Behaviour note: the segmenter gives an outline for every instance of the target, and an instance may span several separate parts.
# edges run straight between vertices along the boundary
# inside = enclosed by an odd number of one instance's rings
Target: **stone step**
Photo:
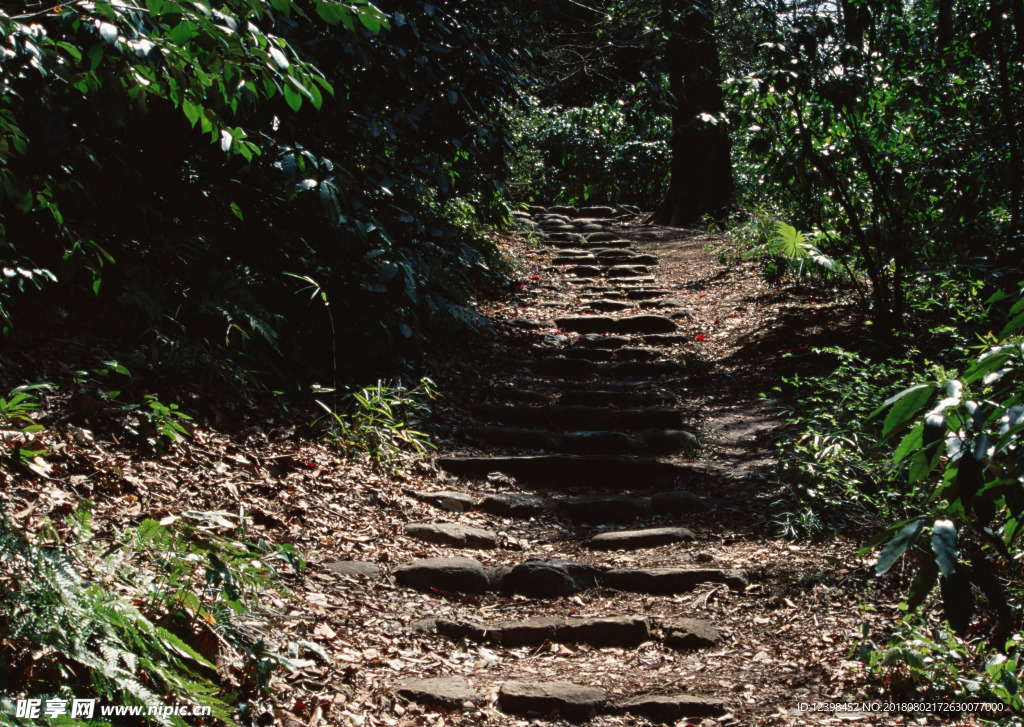
[[[675,322],[667,317],[652,315],[636,315],[617,318],[602,316],[569,316],[556,318],[555,323],[559,329],[585,334],[592,333],[616,333],[623,334],[636,333],[645,334],[674,333],[677,329]]]
[[[648,276],[650,271],[647,265],[631,265],[613,265],[604,270],[604,275],[609,278],[618,278],[635,279],[640,276]]]
[[[627,345],[631,342],[631,338],[627,336],[622,336],[602,334],[585,334],[578,342],[580,346],[600,348],[616,348]]]
[[[557,232],[553,233],[546,233],[544,236],[547,241],[553,244],[558,243],[580,243],[585,244],[588,242],[586,238],[583,234],[572,232]]]
[[[453,710],[462,709],[465,704],[477,704],[483,702],[483,698],[463,677],[436,677],[421,679],[406,679],[396,685],[392,691],[400,699],[434,707],[440,707]]]
[[[427,542],[461,548],[478,549],[494,549],[499,546],[497,534],[487,530],[454,523],[409,523],[404,526],[405,535]]]
[[[590,252],[595,258],[603,263],[612,264],[655,265],[659,264],[658,258],[652,255],[634,252],[628,249],[616,248],[592,249]]]
[[[657,298],[638,301],[634,301],[634,305],[638,305],[643,309],[658,309],[673,308],[680,309],[688,307],[685,301],[673,298]],[[566,305],[563,301],[560,305]]]
[[[730,708],[730,702],[725,699],[687,693],[669,695],[653,695],[647,694],[616,702],[612,711],[622,714],[631,714],[647,718],[656,724],[673,724],[685,718],[724,716]]]
[[[560,274],[573,277],[584,278],[593,278],[601,276],[604,272],[605,268],[594,265],[581,265],[569,264],[569,265],[558,267],[551,267],[545,268],[545,273]]]
[[[663,405],[668,405],[674,402],[675,398],[672,394],[664,391],[641,391],[598,389],[582,389],[573,391],[564,391],[558,394],[558,403],[567,405],[590,406],[611,406],[633,408],[658,404]]]
[[[564,253],[560,255],[549,259],[548,263],[553,266],[577,265],[581,264],[598,265],[598,260],[594,255],[585,253],[577,255],[567,255]]]
[[[656,282],[656,278],[652,275],[637,275],[639,276],[625,277],[617,277],[613,278],[616,284],[621,286],[625,289],[630,288],[634,288],[650,284]]]
[[[614,360],[625,361],[652,361],[661,357],[664,353],[660,349],[628,346],[616,350],[614,356]]]
[[[579,524],[621,524],[656,516],[668,518],[708,511],[710,507],[707,502],[690,492],[681,490],[654,494],[650,497],[610,496],[573,496],[562,498],[550,498],[520,493],[497,493],[481,497],[454,491],[429,492],[413,491],[409,493],[418,500],[449,511],[464,512],[474,510],[499,516],[528,519],[553,514]]]
[[[498,703],[502,710],[510,714],[547,717],[554,716],[573,722],[582,722],[607,711],[609,703],[605,692],[599,688],[581,686],[568,682],[529,682],[509,681],[502,685],[498,694]]]
[[[606,312],[609,311],[622,311],[634,309],[638,305],[634,302],[620,301],[605,299],[597,299],[592,301],[581,307],[581,310],[589,310]]]
[[[586,546],[595,550],[631,550],[657,547],[668,544],[696,540],[693,532],[685,528],[675,527],[666,527],[662,528],[648,528],[639,530],[613,531],[601,533],[592,537],[586,542]]]
[[[643,339],[646,344],[654,346],[665,346],[686,344],[692,341],[691,337],[684,334],[677,333],[673,334],[655,334],[645,335]]]
[[[591,348],[567,349],[559,350],[558,356],[570,359],[600,362],[610,361],[615,357],[616,349],[589,347]]]
[[[650,406],[616,409],[605,406],[587,406],[561,403],[564,399],[560,397],[560,403],[540,406],[476,405],[470,409],[474,414],[492,421],[518,425],[539,427],[552,426],[562,428],[612,429],[621,430],[667,429],[677,428],[683,425],[684,419],[681,411],[671,406]],[[576,393],[575,398],[587,395]],[[575,397],[569,396],[570,402]],[[623,399],[627,397],[612,397]]]
[[[479,594],[489,591],[516,593],[535,598],[554,598],[568,596],[595,588],[602,588],[655,595],[674,595],[688,592],[705,583],[721,583],[741,592],[748,584],[745,574],[740,570],[709,568],[674,568],[606,569],[583,563],[555,558],[550,559],[530,558],[516,565],[486,571],[478,561],[466,557],[417,559],[399,566],[394,572],[395,581],[403,586],[425,592],[437,591],[472,594]]]
[[[671,291],[667,291],[655,288],[646,288],[640,287],[622,292],[624,297],[631,300],[644,300],[662,298],[673,295]]]
[[[506,388],[498,389],[493,392],[494,397],[501,401],[529,404],[546,405],[554,403],[594,407],[613,406],[620,408],[638,408],[655,405],[671,405],[676,399],[670,392],[658,390],[643,390],[631,388],[612,388],[616,382],[607,382],[602,389],[561,387],[553,382],[537,382],[545,389],[540,391],[531,389],[515,388]]]
[[[532,681],[505,681],[498,690],[498,706],[507,714],[533,718],[537,717],[581,723],[599,715],[632,715],[645,718],[657,724],[674,724],[682,719],[721,716],[731,709],[731,703],[726,699],[689,693],[662,695],[653,695],[646,691],[633,696],[611,700],[603,689],[562,681]],[[484,696],[462,676],[404,679],[391,690],[398,699],[448,711],[481,704]]]
[[[623,432],[595,430],[567,432],[563,434],[538,429],[497,426],[480,426],[466,428],[462,434],[467,441],[480,445],[512,450],[528,450],[577,454],[662,454],[683,453],[689,456],[697,451],[696,439],[692,434],[678,430],[671,430],[679,435],[674,440],[660,431],[647,433],[637,436],[630,436]]]
[[[742,591],[748,584],[745,574],[738,570],[727,570],[708,568],[695,569],[677,568],[649,568],[645,569],[614,569],[603,572],[602,585],[608,588],[631,592],[650,594],[670,595],[687,592],[704,583],[723,583],[736,590]]]
[[[672,517],[706,511],[711,508],[705,501],[692,493],[684,490],[664,492],[648,497],[610,496],[583,496],[567,497],[557,502],[556,511],[559,516],[578,524],[625,523],[656,516]]]
[[[605,240],[593,242],[585,239],[579,239],[583,236],[578,234],[572,235],[567,235],[563,237],[550,236],[549,245],[554,248],[574,248],[578,249],[589,250],[605,248],[630,248],[633,244],[631,241],[623,239]]]
[[[660,640],[652,631],[652,625],[648,618],[636,616],[622,616],[579,618],[570,618],[555,616],[540,616],[519,621],[509,620],[488,624],[467,620],[455,620],[443,618],[427,618],[412,624],[413,630],[433,632],[456,641],[467,640],[492,643],[508,648],[543,645],[547,642],[585,644],[597,647],[620,646],[632,647],[651,640]],[[661,621],[661,639],[668,646],[681,650],[698,650],[720,645],[723,641],[721,634],[707,621],[685,618]]]
[[[549,454],[545,455],[451,456],[439,457],[436,461],[441,468],[460,476],[481,477],[494,472],[507,473],[521,482],[542,483],[548,487],[568,488],[577,487],[662,487],[674,485],[677,480],[691,480],[702,475],[691,468],[664,463],[650,458],[630,456]]]
[[[472,621],[443,619],[426,619],[413,625],[419,630],[432,631],[454,640],[466,639],[479,642],[488,642],[511,648],[526,646],[538,646],[550,642],[560,643],[587,644],[597,647],[616,646],[632,647],[651,639],[651,625],[647,618],[635,616],[588,618],[536,617],[520,621],[503,621],[487,625]]]
[[[548,376],[566,379],[593,377],[608,379],[654,380],[664,376],[676,376],[687,373],[685,365],[669,361],[640,362],[636,361],[614,361],[605,363],[560,357],[551,357],[532,362],[521,362],[520,368],[531,369]]]
[[[585,236],[587,241],[596,243],[600,242],[613,241],[620,238],[620,235],[614,231],[601,231],[599,232],[589,233]]]

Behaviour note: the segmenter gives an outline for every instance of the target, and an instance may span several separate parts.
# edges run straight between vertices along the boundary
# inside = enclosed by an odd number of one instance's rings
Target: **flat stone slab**
[[[695,454],[700,447],[699,441],[695,435],[685,430],[667,429],[659,431],[649,432],[643,435],[648,448],[648,452],[652,454],[668,454],[682,452],[691,455]]]
[[[555,323],[559,329],[583,334],[609,332],[630,332],[628,331],[616,331],[617,319],[607,316],[569,316],[556,318]],[[675,326],[673,323],[673,331]]]
[[[603,299],[591,300],[585,307],[592,310],[599,311],[619,311],[631,309],[635,307],[635,303],[624,301],[619,301]]]
[[[620,318],[615,322],[614,329],[616,333],[628,333],[651,334],[675,332],[677,327],[674,321],[667,317],[652,315],[637,315]]]
[[[597,334],[587,334],[580,340],[580,345],[589,347],[604,348],[618,348],[630,344],[630,338],[625,336],[612,336]]]
[[[673,568],[649,568],[645,569],[614,569],[603,572],[602,586],[618,590],[641,593],[667,595],[689,592],[699,585],[705,583],[723,583],[737,590],[743,590],[748,582],[742,571],[707,568],[697,569]]]
[[[675,619],[661,623],[664,636],[664,642],[671,647],[682,650],[708,648],[718,645],[723,641],[722,636],[709,622],[696,619]]]
[[[589,390],[569,391],[561,393],[558,398],[559,404],[590,406],[612,406],[632,408],[638,408],[645,405],[670,404],[675,398],[667,392],[623,391],[596,389]]]
[[[711,505],[706,501],[693,493],[685,490],[672,491],[672,492],[658,493],[650,497],[652,510],[655,515],[673,516],[698,512],[705,512],[711,509]]]
[[[708,717],[719,716],[728,712],[728,703],[725,699],[688,694],[676,695],[652,695],[635,697],[618,702],[615,706],[616,711],[643,716],[656,723],[673,723],[682,718],[689,717]]]
[[[434,678],[405,680],[394,687],[392,692],[399,698],[418,703],[455,709],[461,708],[466,702],[475,703],[482,701],[481,695],[472,688],[466,680],[460,677],[438,677]]]
[[[381,570],[376,564],[363,561],[338,561],[325,564],[325,568],[333,573],[343,576],[375,580],[381,576]]]
[[[565,498],[557,505],[560,516],[575,523],[622,523],[653,516],[653,512],[650,498],[633,498],[622,496],[579,496]]]
[[[554,324],[550,320],[528,319],[517,318],[508,320],[507,323],[512,326],[528,330],[536,330],[553,328]]]
[[[696,540],[693,532],[685,528],[677,527],[664,527],[634,530],[605,532],[594,536],[586,543],[589,548],[597,550],[626,550],[656,547],[668,544]]]
[[[606,277],[611,278],[625,278],[648,275],[650,271],[646,265],[616,265],[607,269],[605,272]]]
[[[394,573],[396,581],[401,585],[423,591],[436,590],[476,594],[486,592],[491,584],[488,576],[479,562],[471,558],[432,558],[415,560],[399,567]]]
[[[467,439],[488,445],[511,448],[540,449],[556,449],[560,442],[559,437],[553,433],[538,429],[492,426],[482,426],[468,428],[464,433]]]
[[[644,457],[600,455],[547,454],[549,455],[440,457],[436,461],[438,466],[454,474],[466,476],[483,476],[492,472],[504,472],[523,482],[531,481],[559,487],[590,486],[635,486],[672,485],[678,478],[692,477],[692,470]]]
[[[500,587],[504,590],[533,597],[547,598],[571,595],[600,585],[601,570],[591,565],[558,559],[549,559],[531,558],[500,573]]]
[[[575,722],[585,721],[595,714],[603,712],[608,701],[604,691],[593,687],[586,687],[567,682],[547,682],[531,683],[511,681],[503,684],[499,692],[499,703],[503,711],[511,714],[547,716],[557,712],[560,717]]]
[[[474,496],[466,493],[454,491],[440,491],[436,492],[416,491],[411,494],[419,501],[444,509],[457,512],[465,512],[471,510],[476,506],[477,500]]]
[[[692,338],[683,334],[652,334],[644,336],[644,342],[649,345],[654,345],[661,346],[683,344],[690,342]]]
[[[562,450],[577,454],[624,454],[637,450],[637,445],[626,433],[617,431],[581,431],[579,432],[569,432],[563,435],[561,445]]]
[[[615,359],[622,361],[652,361],[658,359],[663,355],[663,351],[656,348],[650,348],[628,346],[619,348],[615,352]]]
[[[628,240],[622,239],[613,239],[598,241],[594,241],[584,240],[582,235],[578,233],[555,233],[550,235],[552,247],[557,248],[590,249],[625,248],[631,248],[633,243]]]
[[[650,624],[646,618],[635,616],[583,618],[542,617],[531,618],[523,621],[507,621],[486,625],[474,622],[437,619],[430,625],[439,633],[454,640],[468,639],[478,641],[487,641],[509,647],[538,646],[550,641],[562,643],[584,643],[598,647],[617,645],[624,646],[634,646],[651,639]]]
[[[496,534],[487,530],[454,523],[414,523],[405,525],[404,531],[407,536],[428,542],[462,548],[493,549],[498,547],[498,538]]]
[[[478,505],[479,510],[486,513],[502,516],[524,518],[538,517],[553,512],[556,506],[555,502],[544,497],[514,493],[487,495]]]

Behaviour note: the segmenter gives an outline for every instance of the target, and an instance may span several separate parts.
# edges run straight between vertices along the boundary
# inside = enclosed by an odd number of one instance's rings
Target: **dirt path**
[[[507,251],[524,265],[512,301],[483,310],[496,323],[497,339],[479,349],[456,352],[441,370],[443,439],[435,484],[408,489],[403,559],[389,574],[404,597],[393,633],[405,662],[392,664],[386,686],[398,700],[386,724],[512,723],[525,716],[609,724],[798,724],[850,720],[798,713],[798,703],[833,700],[855,692],[863,677],[859,663],[845,658],[865,616],[857,609],[869,569],[850,542],[798,546],[766,537],[765,521],[779,495],[767,484],[780,425],[758,396],[779,379],[780,338],[802,336],[790,349],[831,335],[836,308],[808,300],[782,302],[777,291],[766,290],[752,265],[724,266],[717,260],[720,239],[677,231],[546,216],[538,210],[529,223],[544,230],[529,242],[514,240]],[[900,719],[861,714],[861,723],[896,724]]]
[[[126,527],[190,509],[245,515],[249,536],[296,544],[310,568],[286,577],[295,599],[271,598],[281,632],[270,646],[290,656],[295,671],[279,673],[266,700],[278,725],[404,727],[521,723],[528,717],[602,724],[756,725],[929,723],[930,717],[799,714],[798,704],[858,697],[867,683],[861,662],[847,658],[863,623],[882,628],[896,619],[894,597],[869,585],[870,560],[858,558],[854,540],[793,544],[772,538],[766,524],[782,492],[772,483],[773,443],[784,431],[761,399],[793,365],[783,354],[854,335],[855,317],[840,304],[766,287],[752,263],[721,264],[729,249],[717,238],[641,225],[538,217],[525,224],[546,228],[543,236],[502,238],[503,249],[521,268],[509,300],[478,306],[496,334],[451,351],[437,364],[439,448],[437,456],[395,476],[383,476],[315,441],[302,417],[270,413],[225,432],[219,406],[163,459],[126,447],[116,434],[121,420],[75,411],[81,395],[54,394],[39,417],[53,437],[52,478],[41,485],[0,468],[3,501],[17,527],[30,535],[63,518],[83,496],[96,501],[95,519],[106,528]],[[89,340],[80,345],[72,327],[23,360],[24,372],[62,382],[97,356],[118,356]],[[244,654],[222,653],[225,682],[244,677]],[[97,441],[83,444],[72,437],[72,422],[95,429]]]

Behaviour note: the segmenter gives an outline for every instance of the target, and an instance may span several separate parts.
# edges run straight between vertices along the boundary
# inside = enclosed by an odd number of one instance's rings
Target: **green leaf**
[[[283,86],[283,93],[287,104],[294,112],[298,112],[301,107],[303,99],[301,94],[297,93],[290,83]]]
[[[190,122],[191,126],[194,128],[199,119],[202,114],[202,107],[190,101],[186,100],[181,103],[182,110],[186,117]]]
[[[931,384],[922,384],[907,389],[888,400],[882,407],[891,406],[883,423],[883,436],[887,436],[902,428],[916,416],[921,408],[925,405],[932,395],[936,387]]]
[[[944,577],[948,579],[957,572],[958,555],[957,546],[957,535],[954,523],[948,520],[936,520],[932,527],[931,547],[935,555],[935,561]]]
[[[893,460],[896,464],[902,461],[912,454],[918,451],[923,445],[923,434],[924,426],[923,423],[917,426],[906,435],[894,452],[893,456]]]
[[[370,4],[359,7],[356,11],[360,21],[365,27],[375,34],[379,33],[382,27],[382,18],[379,10]]]
[[[324,21],[332,25],[337,25],[344,19],[348,19],[351,23],[351,12],[345,7],[337,3],[321,0],[317,2],[317,12]]]
[[[915,543],[925,524],[925,519],[921,517],[906,526],[892,539],[879,556],[875,569],[876,575],[881,575],[887,572],[898,559]]]
[[[233,214],[240,220],[244,220],[243,214],[241,209],[237,202],[232,201],[230,204],[230,208]]]

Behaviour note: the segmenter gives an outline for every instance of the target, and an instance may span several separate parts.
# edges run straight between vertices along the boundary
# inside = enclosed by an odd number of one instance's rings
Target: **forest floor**
[[[802,353],[817,345],[854,344],[864,327],[853,304],[791,287],[767,287],[756,264],[735,258],[726,240],[714,235],[633,225],[614,226],[635,254],[658,257],[644,286],[673,291],[675,334],[658,359],[679,364],[681,372],[638,384],[603,381],[600,368],[583,368],[580,386],[637,392],[672,403],[701,442],[699,451],[659,458],[689,475],[681,485],[708,504],[705,510],[642,518],[640,525],[684,526],[693,539],[637,550],[598,551],[587,546],[592,535],[622,530],[625,524],[569,514],[559,506],[520,517],[480,510],[481,498],[511,494],[555,500],[606,493],[637,500],[652,493],[647,481],[592,484],[593,474],[536,487],[489,471],[460,477],[441,466],[443,458],[516,453],[479,437],[496,429],[477,426],[481,409],[530,391],[542,402],[550,391],[579,391],[556,377],[538,378],[524,361],[539,360],[552,348],[577,349],[582,336],[556,328],[553,318],[583,312],[588,300],[570,268],[551,269],[558,252],[524,236],[502,236],[498,244],[517,267],[518,279],[508,300],[478,304],[493,333],[438,355],[432,375],[438,386],[436,454],[389,475],[338,455],[301,417],[275,410],[255,417],[243,407],[198,415],[190,435],[160,458],[122,441],[123,414],[109,412],[92,399],[88,386],[71,383],[75,372],[117,355],[69,326],[29,345],[1,352],[6,384],[51,381],[60,385],[33,417],[47,429],[40,439],[52,453],[34,474],[0,464],[1,503],[17,529],[30,537],[46,537],[48,521],[66,538],[62,520],[84,497],[92,500],[100,534],[188,510],[247,517],[251,534],[296,545],[309,565],[305,572],[282,575],[292,597],[267,597],[280,614],[272,641],[285,653],[287,641],[311,641],[323,650],[295,660],[296,672],[280,672],[267,699],[279,724],[408,727],[481,724],[520,725],[529,717],[571,717],[571,704],[540,700],[542,708],[510,710],[503,684],[565,682],[600,688],[608,702],[681,694],[709,701],[695,713],[650,717],[595,708],[584,715],[595,725],[681,724],[685,725],[934,724],[938,714],[800,713],[799,704],[874,699],[885,692],[853,654],[863,629],[884,635],[899,618],[894,578],[872,579],[873,557],[857,555],[869,532],[834,536],[822,543],[773,538],[770,517],[786,509],[784,488],[773,479],[776,443],[787,441],[784,423],[763,396],[796,369]],[[396,576],[400,567],[416,559],[465,557],[478,560],[492,576],[533,556],[605,568],[702,568],[715,573],[743,572],[739,582],[716,576],[672,593],[637,593],[599,585],[553,596],[443,587],[410,588]],[[525,645],[442,635],[433,619],[488,625],[539,618],[578,619],[625,617],[647,620],[651,636],[636,643],[602,644],[547,638]],[[407,534],[408,524],[442,522],[478,527],[495,534],[497,547],[482,550],[428,542]],[[465,699],[399,698],[396,688],[412,678],[454,677],[470,689]],[[673,648],[666,641],[670,623],[682,618],[700,620],[717,632],[704,649]],[[221,659],[225,683],[241,678],[234,654]],[[349,560],[371,565],[347,569]]]

